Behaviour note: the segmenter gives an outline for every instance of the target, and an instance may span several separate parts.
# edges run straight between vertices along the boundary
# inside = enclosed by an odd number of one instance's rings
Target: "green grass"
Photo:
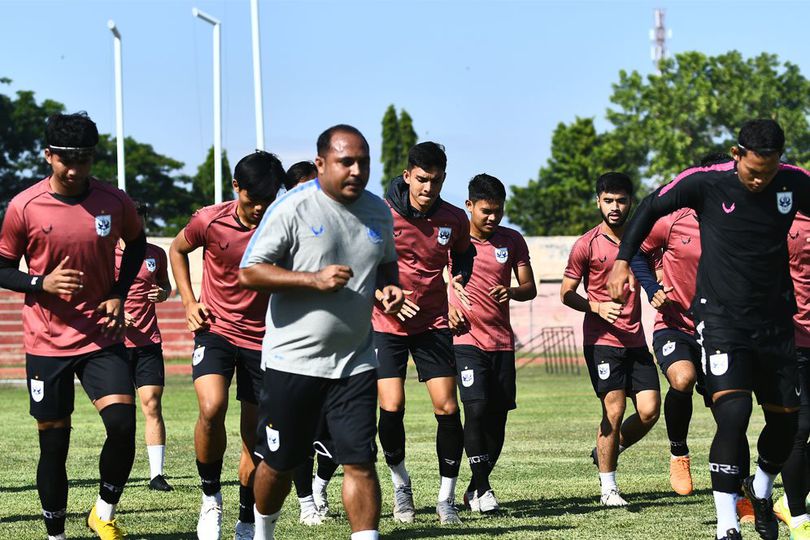
[[[696,494],[682,498],[671,492],[668,481],[668,446],[662,419],[649,436],[621,456],[617,480],[631,505],[626,509],[602,509],[598,503],[598,477],[588,455],[594,444],[599,406],[584,372],[581,376],[548,375],[543,368],[529,367],[518,371],[518,409],[510,415],[505,450],[491,480],[504,512],[496,519],[461,513],[464,524],[458,527],[439,527],[433,512],[438,485],[434,438],[435,423],[424,386],[411,379],[407,384],[408,466],[412,477],[418,514],[415,524],[395,526],[390,518],[392,493],[387,469],[379,463],[383,492],[382,534],[387,538],[529,539],[542,538],[679,539],[712,538],[714,517],[707,464],[713,421],[697,398],[690,438]],[[176,490],[168,495],[147,490],[148,465],[141,437],[143,424],[139,414],[138,454],[131,479],[119,506],[119,517],[132,539],[193,539],[200,498],[194,460],[192,432],[197,406],[189,377],[173,377],[167,383],[164,407],[168,434],[167,473]],[[38,446],[34,422],[28,415],[26,388],[0,384],[0,539],[40,539],[45,537],[35,485]],[[70,485],[67,532],[70,539],[91,538],[83,520],[97,496],[97,456],[104,436],[102,423],[78,386],[68,470]],[[277,530],[277,539],[349,538],[349,526],[344,518],[331,520],[322,527],[310,528],[297,524],[298,506],[294,494],[285,505]],[[237,516],[238,415],[230,414],[227,419],[229,445],[223,474],[225,532],[229,532]],[[329,493],[333,509],[341,511],[339,493],[341,478],[338,472]],[[459,501],[470,475],[467,466],[462,468],[457,495]],[[761,427],[761,414],[755,414],[750,433],[755,435]],[[750,525],[742,531],[749,538],[758,537]]]

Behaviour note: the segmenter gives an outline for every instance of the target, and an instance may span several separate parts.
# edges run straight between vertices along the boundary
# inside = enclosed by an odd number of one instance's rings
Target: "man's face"
[[[473,202],[467,199],[466,206],[471,215],[471,222],[474,228],[488,236],[493,233],[503,218],[504,212],[504,202],[495,200],[480,200]]]
[[[89,177],[93,161],[92,154],[82,154],[70,153],[62,154],[54,152],[47,148],[44,150],[46,160],[52,168],[52,175],[65,189],[74,189],[83,187]]]
[[[409,196],[410,204],[416,209],[421,212],[427,212],[439,196],[446,174],[444,170],[434,170],[428,171],[416,166],[409,170],[406,170],[403,174],[403,179],[409,187]]]
[[[330,147],[325,156],[318,156],[315,161],[318,171],[318,176],[321,187],[326,194],[339,202],[348,203],[355,201],[361,196],[369,180],[370,168],[369,149],[363,138],[353,133],[337,131],[332,137]]]
[[[780,154],[774,153],[763,156],[752,150],[747,150],[743,153],[738,147],[733,147],[731,151],[732,155],[737,163],[737,173],[740,180],[747,189],[752,192],[761,192],[767,187],[776,175],[779,169],[780,159]]]
[[[266,200],[260,200],[251,198],[246,189],[240,189],[237,180],[233,180],[234,191],[237,195],[238,206],[240,210],[239,215],[247,221],[251,225],[258,225],[260,222],[266,210],[273,201],[272,199]]]
[[[597,197],[597,205],[602,216],[603,221],[611,228],[621,227],[625,222],[629,214],[632,204],[631,198],[628,193],[620,192],[616,193],[604,192]]]

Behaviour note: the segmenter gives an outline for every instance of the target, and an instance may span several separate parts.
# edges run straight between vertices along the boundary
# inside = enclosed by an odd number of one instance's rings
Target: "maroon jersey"
[[[465,288],[473,310],[464,309],[454,296],[450,296],[454,305],[461,310],[468,322],[468,330],[454,338],[454,345],[471,345],[486,351],[511,351],[515,349],[514,336],[511,328],[508,303],[499,303],[489,295],[489,291],[496,286],[510,287],[512,274],[517,275],[517,268],[530,265],[529,249],[522,235],[513,229],[499,226],[487,241],[470,237],[476,251],[472,276]]]
[[[659,250],[663,250],[661,261],[663,272],[663,286],[674,288],[668,295],[672,302],[656,313],[655,331],[670,328],[692,334],[696,333],[694,323],[688,312],[695,293],[697,268],[701,253],[699,224],[694,210],[687,208],[672,213],[658,220],[641,247],[641,251],[654,256]]]
[[[121,339],[105,337],[102,333],[101,318],[95,311],[99,304],[108,298],[115,281],[115,247],[119,240],[132,241],[141,234],[142,224],[132,202],[124,192],[111,185],[91,178],[86,194],[76,198],[66,198],[52,193],[47,177],[14,197],[8,206],[0,236],[0,256],[13,260],[25,259],[31,275],[47,275],[68,255],[67,268],[83,271],[83,289],[70,296],[55,295],[43,291],[26,294],[22,315],[24,330],[24,345],[26,352],[33,355],[57,357],[79,355],[120,343]]]
[[[810,348],[810,275],[807,271],[810,267],[810,218],[801,213],[797,213],[788,234],[788,246],[791,276],[793,280],[794,290],[798,310],[794,317],[795,339],[797,347]]]
[[[564,275],[569,278],[583,281],[588,300],[595,302],[612,302],[607,290],[609,275],[619,250],[619,245],[602,232],[601,224],[580,237],[573,246]],[[595,313],[589,312],[585,314],[583,326],[583,345],[604,345],[618,347],[642,347],[646,345],[641,319],[641,309],[638,291],[628,291],[627,300],[618,318],[611,324]]]
[[[449,252],[464,253],[470,246],[469,221],[464,211],[444,201],[438,201],[439,207],[427,218],[405,218],[392,208],[394,223],[394,236],[398,259],[399,280],[402,289],[413,293],[406,297],[421,307],[416,316],[403,322],[396,317],[386,314],[376,304],[371,318],[374,331],[400,335],[412,335],[435,329],[448,328],[447,315],[447,288],[442,275],[443,269],[450,264]]]
[[[194,213],[184,231],[185,238],[192,247],[203,247],[203,273],[200,300],[209,310],[210,331],[225,338],[236,346],[261,351],[265,328],[265,318],[269,295],[241,288],[238,282],[239,267],[244,252],[255,230],[244,226],[236,215],[237,201],[230,201],[203,208]]]
[[[133,324],[125,330],[125,347],[141,347],[161,343],[161,338],[156,314],[155,303],[148,299],[148,294],[153,286],[163,283],[168,283],[167,256],[163,249],[148,242],[143,263],[129,291],[124,310],[133,317]],[[116,277],[120,269],[123,252],[120,246],[116,246]]]

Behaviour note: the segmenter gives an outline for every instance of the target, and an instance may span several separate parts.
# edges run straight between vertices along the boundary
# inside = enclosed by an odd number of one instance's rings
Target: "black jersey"
[[[773,181],[761,192],[750,192],[737,177],[736,162],[732,161],[707,167],[697,167],[686,170],[668,184],[658,189],[643,200],[624,233],[617,259],[629,261],[636,252],[657,219],[683,207],[695,209],[699,219],[702,251],[697,273],[696,293],[692,303],[692,312],[699,319],[718,316],[737,328],[756,328],[765,325],[789,325],[796,308],[788,262],[787,235],[797,211],[810,212],[810,172],[782,163]]]

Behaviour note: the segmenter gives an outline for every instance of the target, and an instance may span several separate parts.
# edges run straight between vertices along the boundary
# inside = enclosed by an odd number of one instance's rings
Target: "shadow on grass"
[[[69,479],[69,488],[93,487],[99,485],[99,480],[90,478]],[[36,491],[36,484],[29,484],[29,485],[9,487],[0,486],[0,493],[18,493],[28,491]],[[150,479],[146,477],[135,477],[128,480],[126,487],[130,489],[137,487],[147,487]],[[186,475],[184,476],[171,476],[167,477],[170,481],[175,480],[181,481],[198,478],[196,476]],[[239,482],[235,480],[232,482],[223,482],[223,485],[235,485]]]
[[[570,526],[540,525],[520,525],[504,526],[494,525],[489,527],[483,526],[442,526],[438,525],[412,526],[406,528],[394,530],[385,534],[384,537],[389,539],[438,538],[449,536],[484,534],[491,536],[499,536],[504,535],[508,537],[520,532],[537,532],[560,531],[574,528]]]

